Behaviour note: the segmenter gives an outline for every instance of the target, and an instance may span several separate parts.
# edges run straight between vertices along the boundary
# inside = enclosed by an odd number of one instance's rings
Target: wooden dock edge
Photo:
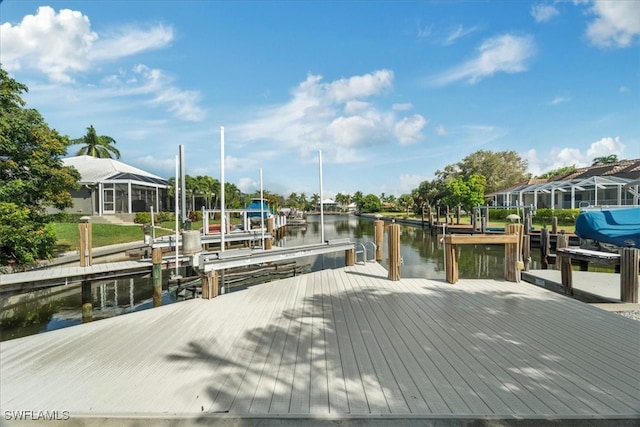
[[[136,427],[143,425],[186,427],[198,427],[203,425],[214,425],[224,427],[235,427],[239,426],[250,427],[296,427],[302,425],[312,425],[318,427],[341,425],[347,427],[365,426],[384,427],[409,427],[417,425],[443,425],[457,427],[473,426],[478,427],[545,427],[551,425],[567,427],[583,427],[587,419],[590,427],[636,427],[640,416],[636,415],[603,417],[595,419],[589,416],[581,417],[562,416],[554,417],[543,416],[537,417],[520,417],[504,415],[491,416],[447,414],[439,415],[419,415],[341,414],[333,416],[327,415],[297,415],[285,414],[263,415],[210,413],[194,414],[115,414],[70,414],[68,419],[45,420],[47,426],[58,426],[81,425],[87,427]],[[28,426],[41,425],[43,420],[10,420],[10,426]]]

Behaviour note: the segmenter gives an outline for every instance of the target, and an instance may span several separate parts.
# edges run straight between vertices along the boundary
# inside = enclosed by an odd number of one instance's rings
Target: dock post
[[[158,307],[162,305],[162,248],[152,248],[152,272],[153,294],[153,306]]]
[[[374,242],[376,247],[376,251],[375,256],[376,261],[381,261],[383,257],[383,248],[384,226],[384,221],[380,220],[374,220]]]
[[[531,230],[532,224],[532,218],[530,214],[531,213],[527,213],[524,220],[524,233],[525,235],[529,235]]]
[[[524,269],[523,252],[524,228],[524,224],[512,223],[510,224],[506,224],[505,229],[505,234],[514,234],[518,235],[518,242],[516,246],[515,251],[514,257],[516,264],[516,271],[509,276],[513,278],[518,280],[511,280],[514,281],[519,281],[519,278],[518,271]]]
[[[558,226],[558,218],[555,216],[554,216],[550,219],[552,220],[551,229],[551,234],[555,235],[559,231],[557,230]]]
[[[550,248],[549,235],[549,231],[545,225],[541,230],[540,237],[541,264],[542,269],[548,269],[549,260],[548,259]]]
[[[209,299],[217,297],[219,294],[219,288],[218,275],[217,271],[209,271],[206,275],[201,276],[202,297],[204,299]]]
[[[522,254],[524,265],[524,271],[529,271],[529,269],[531,258],[531,246],[530,241],[531,237],[528,233],[523,236],[523,241]]]
[[[556,245],[556,249],[561,248],[567,248],[568,246],[568,236],[563,233],[561,233],[557,235]],[[557,270],[561,270],[561,266],[562,264],[559,260],[557,255],[556,253],[556,257],[555,268]]]
[[[345,265],[348,266],[354,266],[355,264],[355,248],[350,248],[352,249],[345,250]],[[366,253],[365,255],[365,262],[366,260]]]
[[[400,225],[396,224],[391,224],[388,229],[388,246],[389,262],[388,279],[394,281],[400,280],[400,266],[401,262],[400,251]]]
[[[561,282],[565,292],[569,296],[573,295],[573,287],[572,264],[572,259],[568,256],[560,256],[556,255],[556,262],[560,264],[561,278]]]
[[[87,267],[92,265],[92,227],[89,221],[89,217],[82,217],[81,221],[78,225],[79,229],[80,241],[80,267]]]
[[[270,233],[273,237],[274,225],[274,219],[273,217],[269,217],[266,224],[267,228],[267,233]],[[273,238],[266,238],[265,241],[265,250],[271,250],[272,248],[273,242]]]
[[[458,258],[457,254],[458,250],[457,245],[452,243],[446,243],[446,235],[444,248],[445,254],[445,273],[446,281],[451,284],[455,284],[458,280],[459,276],[458,263]]]
[[[620,291],[621,297],[621,301],[627,303],[632,303],[637,304],[639,301],[639,281],[638,281],[640,257],[640,250],[635,248],[629,247],[631,248],[623,248],[620,252],[621,257],[620,260],[620,283],[621,287]]]

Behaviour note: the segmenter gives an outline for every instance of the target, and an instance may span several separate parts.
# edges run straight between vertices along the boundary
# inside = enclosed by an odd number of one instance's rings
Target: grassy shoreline
[[[92,246],[98,247],[138,241],[143,242],[144,238],[144,233],[142,225],[126,225],[104,224],[96,223],[92,225]],[[78,224],[75,222],[55,222],[51,225],[56,233],[57,238],[55,250],[57,253],[69,251],[76,251],[79,247],[79,235]],[[175,231],[175,222],[164,222],[157,225],[156,232],[156,236],[171,234]],[[387,218],[406,219],[413,220],[418,222],[422,219],[418,216],[395,212],[381,212],[380,215]],[[559,225],[559,229],[572,234],[575,230],[575,225]],[[502,227],[510,221],[489,221],[489,227]],[[202,228],[202,221],[192,223],[192,229],[196,230]],[[460,218],[462,224],[470,224],[470,216],[464,216]],[[541,229],[545,224],[533,222],[534,229]],[[546,224],[548,228],[551,224]]]

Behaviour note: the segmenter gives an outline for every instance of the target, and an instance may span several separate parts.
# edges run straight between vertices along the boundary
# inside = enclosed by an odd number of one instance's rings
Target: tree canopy
[[[61,159],[67,152],[68,139],[49,127],[37,110],[25,108],[25,103],[21,95],[29,90],[26,86],[9,77],[7,72],[0,68],[0,263],[5,264],[10,261],[22,265],[52,256],[55,235],[46,223],[45,208],[50,206],[60,209],[72,206],[72,200],[69,190],[75,187],[80,176],[74,168],[63,166]]]
[[[486,192],[491,193],[523,182],[529,179],[531,175],[527,174],[528,162],[522,159],[518,153],[512,150],[508,151],[496,152],[480,150],[469,155],[456,164],[447,166],[443,171],[437,171],[436,175],[446,183],[449,179],[459,176],[466,180],[472,175],[481,175],[485,177],[486,181]]]

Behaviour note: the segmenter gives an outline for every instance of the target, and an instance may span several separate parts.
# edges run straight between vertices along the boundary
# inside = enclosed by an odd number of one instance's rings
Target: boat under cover
[[[575,234],[583,240],[590,240],[599,244],[612,245],[618,247],[624,247],[633,246],[640,249],[640,205],[639,207],[587,210],[581,211],[576,220]]]

